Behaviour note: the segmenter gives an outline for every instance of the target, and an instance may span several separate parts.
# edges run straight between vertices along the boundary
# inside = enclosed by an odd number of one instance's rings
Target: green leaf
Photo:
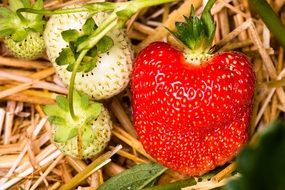
[[[88,107],[87,112],[89,112],[92,117],[97,118],[101,112],[103,105],[101,103],[95,102],[91,102]]]
[[[74,53],[72,52],[71,48],[67,47],[69,48],[65,48],[60,52],[59,57],[57,57],[55,61],[56,61],[57,65],[61,66],[62,65],[73,64],[75,61]]]
[[[237,159],[237,170],[241,173],[241,177],[231,182],[227,186],[227,190],[272,190],[270,189],[279,190],[285,190],[285,161],[285,124],[280,121],[276,121],[266,128],[260,135],[253,144],[249,145],[242,150]]]
[[[12,34],[11,38],[16,42],[19,42],[25,39],[28,34],[28,31],[26,30],[17,30],[16,32]]]
[[[70,139],[75,137],[77,135],[78,131],[77,131],[78,129],[74,127],[67,127],[59,125],[57,125],[56,127],[55,125],[55,129],[54,140],[56,142],[65,142]]]
[[[149,163],[147,164],[143,164],[137,165],[133,167],[130,169],[124,171],[108,180],[99,187],[98,190],[138,190],[142,189],[168,169],[156,163]]]
[[[59,94],[56,98],[57,105],[62,109],[66,111],[70,110],[69,109],[69,105],[68,100],[66,97],[60,95]]]
[[[97,26],[93,18],[91,17],[89,18],[88,18],[82,28],[83,29],[83,33],[86,35],[90,35],[92,32],[96,30]]]
[[[69,42],[74,41],[78,40],[76,39],[79,38],[80,35],[78,31],[74,29],[68,29],[70,30],[66,30],[62,32],[61,33],[61,34],[64,40],[69,43]]]
[[[88,35],[84,35],[82,36],[81,36],[76,40],[74,45],[76,46],[74,47],[78,47],[79,45],[80,44],[88,38]]]
[[[6,18],[10,16],[12,15],[10,14],[14,14],[11,10],[5,7],[0,7],[0,16],[2,17],[6,17]]]
[[[112,39],[113,38],[107,37],[109,36],[105,36],[96,44],[97,50],[99,54],[104,53],[108,51],[113,47],[114,43]]]

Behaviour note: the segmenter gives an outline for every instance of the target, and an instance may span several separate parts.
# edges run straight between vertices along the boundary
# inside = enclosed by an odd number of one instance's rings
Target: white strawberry
[[[114,28],[106,35],[113,39],[113,46],[107,52],[100,54],[96,66],[91,71],[78,73],[75,80],[75,89],[85,93],[97,100],[109,98],[121,92],[127,85],[130,79],[130,75],[132,70],[132,64],[133,52],[129,41],[123,29]],[[71,72],[66,69],[68,65],[58,65],[56,61],[62,49],[67,47],[68,43],[63,39],[61,33],[64,31],[71,29],[75,29],[82,33],[82,28],[88,17],[89,13],[71,13],[73,14],[54,15],[48,20],[44,34],[44,39],[46,44],[47,52],[50,60],[53,64],[59,77],[60,77],[65,85],[69,85],[71,74]],[[92,16],[97,25],[107,18],[109,14],[102,12],[100,12]]]
[[[21,18],[16,13],[17,10],[21,8],[28,8],[33,7],[35,10],[39,10],[43,8],[43,0],[38,0],[31,6],[29,1],[15,0],[9,0],[9,7],[0,7],[0,37],[4,37],[4,42],[6,46],[11,52],[15,56],[19,58],[26,59],[35,59],[41,56],[45,48],[45,46],[42,34],[43,32],[44,21],[41,14],[35,15],[36,14],[24,13]]]
[[[88,158],[93,156],[101,152],[105,148],[109,141],[111,136],[112,122],[108,111],[101,103],[91,102],[86,94],[80,95],[75,91],[73,100],[76,111],[76,118],[72,118],[69,112],[70,111],[67,98],[60,96],[57,97],[57,104],[53,105],[48,105],[44,107],[44,111],[49,117],[49,121],[52,123],[51,138],[55,145],[64,153],[71,156],[79,158]]]

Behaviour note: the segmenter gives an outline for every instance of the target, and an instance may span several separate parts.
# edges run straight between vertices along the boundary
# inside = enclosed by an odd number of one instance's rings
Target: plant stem
[[[50,15],[63,14],[67,14],[81,12],[86,12],[95,13],[101,11],[111,11],[118,7],[118,5],[113,3],[109,3],[103,2],[102,3],[98,3],[88,4],[78,7],[72,8],[68,8],[53,10],[41,10],[29,8],[21,8],[16,11],[17,15],[22,19],[23,16],[22,13],[23,12],[31,13],[36,14]]]
[[[278,16],[273,10],[267,2],[266,0],[250,0],[248,1],[251,9],[259,15],[269,29],[273,34],[283,48],[285,48],[285,27]]]
[[[191,179],[187,179],[171,183],[168,184],[155,186],[143,189],[144,190],[175,190],[183,188],[188,186],[195,185],[196,183],[196,182],[194,178],[189,178]]]
[[[113,28],[116,26],[117,22],[117,16],[114,12],[104,21],[103,21],[95,31],[94,33],[90,35],[87,39],[78,46],[77,51],[80,51],[84,49],[89,49],[95,46],[99,41],[101,39]]]
[[[73,101],[74,85],[75,80],[78,68],[82,60],[88,51],[89,50],[83,50],[79,55],[74,65],[74,67],[72,71],[72,75],[71,75],[69,88],[68,97],[70,112],[71,116],[75,121],[77,118],[74,111]]]

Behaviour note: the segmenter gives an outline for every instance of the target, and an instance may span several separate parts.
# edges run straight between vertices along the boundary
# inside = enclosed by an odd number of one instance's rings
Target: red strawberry
[[[187,53],[178,50],[163,42],[156,42],[150,45],[140,52],[135,62],[131,83],[133,115],[137,132],[143,145],[147,152],[163,165],[181,173],[193,176],[201,175],[213,169],[217,166],[222,165],[233,158],[247,141],[248,135],[248,127],[250,122],[252,109],[255,81],[255,77],[252,66],[247,57],[241,53],[231,52],[217,53],[213,55],[207,54],[210,48],[203,41],[199,46],[194,39],[187,44],[192,51]],[[177,23],[178,32],[174,33],[181,41],[188,41],[181,38],[181,26],[186,27],[197,25],[198,20],[204,24],[203,15],[201,20],[196,17],[186,19],[187,23]],[[208,45],[214,36],[206,36],[215,32],[205,28],[200,31],[196,37],[207,37]],[[208,14],[214,1],[210,0],[203,13]]]

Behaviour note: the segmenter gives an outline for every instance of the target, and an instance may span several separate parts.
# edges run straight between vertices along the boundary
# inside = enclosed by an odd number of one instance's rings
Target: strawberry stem
[[[76,115],[75,115],[73,102],[74,88],[74,84],[78,68],[82,60],[88,51],[89,50],[85,50],[81,51],[74,65],[74,67],[72,71],[72,75],[71,75],[69,88],[68,97],[70,111],[71,117],[75,120],[77,119]]]
[[[280,44],[281,45],[285,48],[285,38],[284,33],[285,35],[285,27],[282,23],[279,17],[273,10],[267,2],[268,1],[262,0],[250,0],[249,2],[248,0],[251,9],[259,15],[269,29],[273,34]]]

